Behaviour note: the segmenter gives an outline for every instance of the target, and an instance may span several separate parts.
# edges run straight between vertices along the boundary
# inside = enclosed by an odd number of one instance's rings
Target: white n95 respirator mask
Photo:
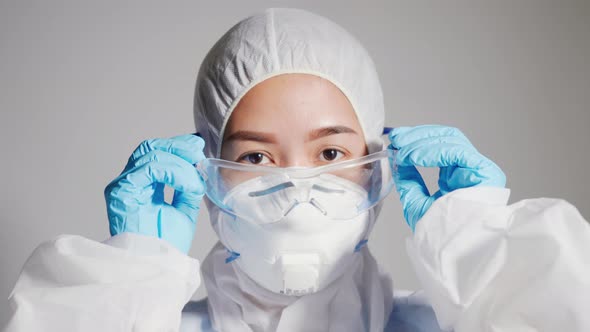
[[[249,165],[217,159],[205,159],[196,166],[206,185],[206,195],[220,210],[214,225],[222,244],[229,250],[226,263],[237,264],[240,270],[259,285],[273,292],[297,296],[315,292],[324,288],[343,274],[357,258],[356,254],[366,242],[376,214],[375,207],[393,189],[392,164],[395,151],[388,149],[359,158],[312,168],[285,168]]]

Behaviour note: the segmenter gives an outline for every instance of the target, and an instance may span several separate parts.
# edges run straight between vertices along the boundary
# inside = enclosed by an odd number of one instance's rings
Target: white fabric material
[[[408,240],[409,253],[429,300],[433,304],[438,320],[447,329],[453,328],[456,332],[489,331],[553,331],[590,332],[590,319],[586,312],[590,306],[590,227],[574,207],[562,200],[548,199],[526,200],[507,206],[508,190],[476,187],[453,192],[436,201],[418,225],[414,238]],[[122,233],[103,244],[76,236],[62,236],[39,246],[27,261],[9,300],[13,315],[4,331],[83,331],[87,332],[112,331],[178,331],[181,309],[199,284],[198,262],[184,255],[160,239]],[[394,307],[387,331],[430,331],[420,327],[422,315],[414,314],[422,309]],[[186,314],[187,324],[193,323],[196,331],[207,331],[209,321]],[[237,288],[232,270],[227,272],[228,278],[216,280],[217,285]],[[339,308],[335,315],[355,314],[351,308]],[[254,315],[258,308],[254,305],[246,315]],[[390,327],[401,324],[407,327],[398,330]],[[215,264],[228,270],[232,265]],[[230,305],[228,311],[236,309]]]
[[[225,249],[219,243],[203,262],[203,277],[209,296],[210,313],[214,328],[220,331],[277,331],[281,332],[294,331],[383,331],[391,311],[392,293],[391,278],[379,271],[377,263],[370,254],[368,248],[364,247],[346,273],[338,280],[319,292],[301,297],[286,296],[269,291],[259,286],[232,264],[225,264],[223,260],[226,256]]]
[[[200,283],[198,261],[187,256],[165,242],[156,238],[127,233],[123,233],[101,243],[78,236],[66,235],[39,245],[26,262],[9,300],[9,304],[13,312],[5,331],[86,331],[176,331],[180,325],[181,311]]]
[[[213,227],[225,247],[241,255],[232,265],[237,274],[246,273],[254,282],[235,282],[227,289],[215,287],[215,283],[206,283],[212,315],[213,327],[234,331],[255,331],[275,327],[282,332],[306,328],[312,331],[311,325],[336,331],[338,327],[358,327],[362,324],[371,331],[382,331],[388,316],[391,302],[391,292],[371,291],[355,280],[355,273],[370,274],[362,278],[374,281],[380,278],[377,268],[353,250],[361,239],[367,239],[380,209],[379,205],[367,213],[370,218],[362,223],[349,223],[337,229],[325,228],[314,233],[318,241],[310,241],[316,248],[306,247],[304,234],[312,234],[311,221],[317,221],[315,228],[323,224],[318,220],[310,220],[309,216],[278,225],[272,229],[250,228],[240,220],[231,223],[220,209],[206,199]],[[219,39],[204,59],[197,79],[195,95],[195,125],[205,141],[205,155],[219,158],[224,130],[232,112],[244,95],[258,83],[273,76],[290,73],[312,74],[326,79],[338,87],[349,100],[358,118],[370,153],[381,150],[383,145],[381,137],[384,123],[384,110],[382,90],[374,64],[368,53],[356,39],[342,28],[324,17],[297,9],[268,9],[238,23]],[[296,300],[267,294],[267,289],[277,292],[277,283],[302,280],[294,275],[308,275],[318,273],[317,282],[310,280],[292,287],[302,288],[297,291],[319,290],[316,294],[303,296]],[[208,258],[218,260],[205,266],[204,273],[211,275],[210,279],[223,280],[234,278],[230,270],[217,267],[224,264],[227,254],[221,249]],[[287,272],[276,263],[287,254],[303,255],[311,252],[328,261],[320,264],[302,264],[290,267]],[[336,297],[348,303],[347,313],[335,312],[329,304]],[[372,308],[373,312],[363,321],[359,320],[362,308]],[[252,302],[264,302],[255,314],[250,314]],[[254,298],[247,302],[239,299],[244,292]],[[352,264],[356,259],[363,268],[359,273]],[[301,227],[309,227],[305,232],[296,232]],[[283,289],[290,287],[285,283]]]
[[[383,332],[443,332],[438,326],[434,313],[423,292],[399,291],[394,292],[393,310],[389,318],[388,323]],[[181,323],[180,332],[214,332],[210,320],[208,309],[208,302],[206,298],[196,301],[192,301],[187,304],[183,310]]]
[[[206,141],[205,154],[209,157],[219,157],[222,138],[226,123],[235,107],[243,96],[256,84],[266,79],[277,75],[289,73],[307,73],[325,78],[337,86],[349,100],[358,117],[371,153],[381,149],[380,137],[384,126],[384,107],[382,90],[374,64],[368,53],[356,39],[341,27],[327,19],[315,14],[297,9],[277,8],[267,10],[239,22],[220,38],[206,56],[200,68],[196,85],[194,110],[196,128]]]
[[[417,274],[436,313],[440,325],[444,330],[453,328],[456,332],[489,331],[590,331],[590,316],[587,312],[590,307],[590,226],[573,206],[563,200],[547,198],[524,200],[506,207],[509,194],[507,189],[482,187],[458,190],[439,199],[417,225],[414,238],[407,241],[408,252]]]

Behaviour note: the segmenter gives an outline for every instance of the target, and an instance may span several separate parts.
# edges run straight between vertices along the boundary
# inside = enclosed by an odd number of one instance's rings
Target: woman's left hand
[[[389,135],[392,147],[399,150],[395,158],[398,170],[394,175],[394,181],[402,203],[405,218],[409,226],[414,230],[417,223],[436,199],[454,190],[464,188],[476,186],[485,186],[504,187],[506,183],[506,176],[496,164],[478,152],[461,131],[455,128],[435,125],[423,125],[425,126],[395,128]],[[439,189],[434,195],[430,194],[420,174],[415,166],[440,168],[438,184]]]

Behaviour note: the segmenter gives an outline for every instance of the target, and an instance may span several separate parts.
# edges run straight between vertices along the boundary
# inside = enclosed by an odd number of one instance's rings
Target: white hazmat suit
[[[509,331],[590,331],[590,316],[585,313],[590,306],[590,227],[574,207],[562,200],[546,199],[525,200],[508,206],[509,189],[476,187],[457,190],[438,199],[418,223],[413,237],[407,240],[408,253],[424,290],[416,293],[393,292],[390,278],[381,272],[367,247],[359,251],[357,258],[336,282],[318,292],[300,297],[281,295],[265,290],[246,276],[236,264],[225,264],[227,254],[221,242],[216,245],[202,264],[160,239],[127,233],[112,237],[101,243],[78,236],[64,235],[40,245],[27,261],[9,300],[13,312],[5,331],[259,331]],[[270,9],[242,21],[225,34],[206,57],[200,70],[195,97],[195,117],[197,129],[206,140],[206,156],[218,158],[225,125],[240,98],[257,83],[272,76],[288,73],[307,73],[323,77],[339,87],[354,107],[371,153],[380,149],[384,115],[383,96],[373,63],[364,48],[344,30],[325,18],[299,10]],[[187,303],[201,283],[200,268],[208,294],[208,300]],[[216,224],[218,208],[208,203],[214,228],[219,232]]]

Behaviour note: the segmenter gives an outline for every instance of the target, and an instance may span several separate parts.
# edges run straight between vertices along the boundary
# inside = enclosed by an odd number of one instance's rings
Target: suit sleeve
[[[437,200],[418,224],[414,236],[406,242],[409,256],[442,328],[459,332],[486,331],[590,331],[590,317],[587,313],[590,306],[590,227],[574,206],[563,200],[545,198],[525,200],[507,206],[509,192],[506,188],[476,187],[458,190]]]
[[[64,235],[42,244],[36,248],[25,264],[9,299],[11,317],[4,331],[10,332],[33,331],[177,331],[180,325],[181,311],[200,283],[199,262],[187,256],[160,239],[129,233],[123,233],[101,243],[78,236]]]

